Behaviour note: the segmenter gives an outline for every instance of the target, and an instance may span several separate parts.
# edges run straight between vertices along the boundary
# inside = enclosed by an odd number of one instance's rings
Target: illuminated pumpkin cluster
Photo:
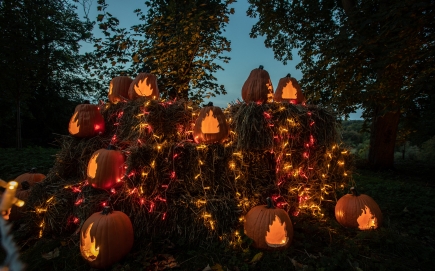
[[[99,107],[96,105],[89,104],[89,102],[84,103],[76,106],[74,113],[69,123],[69,132],[72,136],[77,137],[91,137],[97,135],[105,131],[105,121],[103,117],[100,112]]]
[[[120,211],[112,211],[110,206],[105,206],[102,212],[98,212],[91,215],[83,224],[80,234],[80,248],[81,254],[91,267],[98,269],[102,269],[108,267],[122,259],[132,248],[134,239],[132,223],[127,215]]]
[[[280,79],[274,95],[274,101],[279,102],[284,102],[282,101],[289,102],[295,104],[300,104],[305,103],[305,98],[298,83],[296,79],[290,76],[292,75],[288,74],[287,75],[287,76],[283,78]]]
[[[225,140],[228,136],[229,132],[229,128],[225,118],[224,114],[220,108],[215,106],[211,102],[200,110],[199,115],[195,123],[193,134],[196,143],[210,143],[221,142]]]
[[[114,146],[110,145],[107,149],[100,149],[94,152],[91,157],[88,163],[87,172],[88,182],[95,188],[105,189],[108,190],[113,187],[117,185],[121,180],[125,173],[124,156],[120,151],[116,150]]]
[[[269,74],[261,64],[259,68],[252,70],[250,74],[245,82],[242,87],[242,98],[246,103],[251,102],[261,102],[259,103],[271,102],[273,97],[273,86]]]
[[[244,228],[245,234],[253,240],[253,247],[268,250],[274,250],[285,249],[290,245],[293,237],[293,226],[290,218],[286,211],[274,207],[271,199],[267,197],[267,205],[256,206],[249,211],[245,216]]]
[[[378,205],[370,196],[363,194],[359,194],[355,188],[351,187],[351,194],[345,195],[339,199],[335,207],[335,215],[338,222],[343,226],[351,228],[356,228],[362,230],[366,230],[375,229],[382,225],[382,219],[383,221],[382,213]]]

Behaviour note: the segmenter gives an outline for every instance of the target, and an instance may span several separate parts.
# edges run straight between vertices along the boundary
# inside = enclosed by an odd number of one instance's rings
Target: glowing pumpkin
[[[110,83],[109,91],[108,96],[109,101],[115,104],[123,100],[128,99],[128,94],[129,88],[133,80],[128,76],[117,76],[112,79]]]
[[[18,189],[22,188],[21,185],[24,181],[28,182],[29,186],[31,187],[35,184],[42,181],[46,177],[44,174],[38,173],[36,172],[36,168],[32,168],[30,172],[22,174],[15,178],[15,181],[19,183]]]
[[[107,149],[100,149],[94,152],[91,157],[88,163],[87,172],[88,182],[95,188],[105,189],[108,190],[113,187],[120,182],[125,173],[124,156],[120,151],[115,150],[114,146],[110,145]]]
[[[383,218],[382,213],[378,205],[370,196],[363,194],[359,194],[355,188],[351,186],[350,190],[352,194],[345,195],[338,200],[335,209],[335,216],[338,222],[343,226],[351,228],[357,228],[361,230],[366,230],[375,229],[379,227],[382,223]]]
[[[224,114],[220,108],[212,105],[214,104],[210,102],[200,110],[199,115],[195,123],[193,134],[196,143],[210,143],[221,142],[225,140],[228,136],[229,132],[229,128]]]
[[[305,103],[305,98],[298,83],[296,79],[290,76],[292,75],[288,74],[287,75],[287,76],[283,78],[280,79],[278,85],[274,94],[274,101],[281,102],[285,101],[291,103],[296,104],[300,104]]]
[[[248,78],[242,87],[242,98],[246,103],[251,102],[260,102],[262,103],[267,102],[271,102],[273,97],[273,88],[272,83],[270,79],[269,73],[265,70],[261,64],[258,69],[252,70]]]
[[[285,249],[290,245],[293,237],[293,228],[291,220],[286,211],[274,207],[271,199],[267,197],[267,205],[256,206],[249,211],[245,216],[244,228],[245,234],[253,240],[253,246],[260,249],[273,250]]]
[[[69,123],[69,132],[72,136],[77,137],[91,137],[97,135],[105,131],[105,122],[103,117],[100,112],[99,107],[96,105],[89,104],[89,102],[84,102],[86,103],[76,106],[74,113]]]
[[[142,72],[137,75],[130,85],[128,92],[128,93],[130,100],[133,100],[140,97],[145,97],[149,99],[158,99],[159,97],[159,91],[157,83],[157,79],[155,75],[150,73],[144,72]]]
[[[84,223],[81,229],[80,236],[80,248],[81,254],[91,267],[98,269],[106,268],[117,262],[127,255],[132,248],[134,239],[132,223],[127,215],[120,211],[112,211],[110,206],[105,206],[102,212],[98,212],[91,215]]]

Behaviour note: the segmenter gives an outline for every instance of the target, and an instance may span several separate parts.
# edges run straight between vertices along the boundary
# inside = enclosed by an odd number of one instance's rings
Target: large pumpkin
[[[280,102],[284,101],[289,102],[295,104],[300,104],[305,103],[305,98],[298,83],[296,79],[290,76],[292,75],[288,74],[287,75],[287,76],[283,78],[280,79],[278,85],[274,94],[274,101]]]
[[[85,102],[84,104],[77,105],[75,109],[74,113],[69,123],[69,132],[72,136],[79,137],[91,137],[97,135],[105,130],[105,122],[103,117],[100,112],[99,107],[96,105],[89,104],[89,102]]]
[[[124,156],[120,151],[116,150],[114,146],[110,145],[107,149],[100,149],[94,152],[91,157],[88,163],[87,172],[87,179],[89,183],[95,188],[105,189],[108,190],[113,187],[120,182],[125,173]]]
[[[383,220],[382,213],[378,205],[370,196],[363,194],[359,194],[355,188],[351,187],[350,189],[351,193],[343,196],[338,201],[335,207],[335,215],[338,222],[343,226],[351,228],[357,228],[363,230],[376,229],[381,225]]]
[[[149,99],[158,99],[159,97],[159,91],[157,83],[157,79],[155,75],[150,73],[144,72],[140,72],[132,82],[130,85],[128,93],[130,100],[133,100],[140,97],[145,97]]]
[[[110,206],[105,206],[103,211],[92,214],[84,223],[81,229],[80,236],[80,248],[81,254],[91,267],[98,269],[102,269],[108,267],[117,262],[129,253],[133,245],[133,240],[134,240],[132,223],[127,215],[120,211],[112,211]]]
[[[290,245],[293,237],[293,228],[291,220],[286,211],[274,207],[271,199],[267,197],[267,205],[257,206],[253,208],[245,215],[244,230],[245,234],[253,240],[253,246],[260,249],[273,250],[285,249]]]
[[[32,168],[30,172],[22,174],[15,178],[15,181],[19,183],[18,189],[22,188],[21,185],[24,181],[28,182],[29,186],[31,187],[35,184],[42,181],[46,177],[44,174],[36,172],[36,168]]]
[[[229,128],[224,114],[220,108],[215,106],[210,102],[204,107],[200,110],[199,115],[195,123],[193,134],[195,142],[200,143],[210,143],[221,142],[225,140],[228,136],[229,132]]]
[[[268,101],[271,102],[273,97],[273,87],[270,78],[269,74],[260,64],[259,68],[252,70],[248,78],[242,87],[242,98],[246,103],[251,102],[259,102],[263,103]]]
[[[130,86],[133,80],[128,76],[117,76],[112,79],[110,83],[109,91],[108,96],[109,101],[115,104],[125,99],[128,99],[129,96],[128,93]]]

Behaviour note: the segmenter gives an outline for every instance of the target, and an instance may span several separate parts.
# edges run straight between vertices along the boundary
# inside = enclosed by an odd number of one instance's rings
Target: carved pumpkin
[[[273,95],[273,88],[272,83],[270,79],[269,73],[260,65],[258,69],[252,70],[248,78],[242,87],[242,98],[246,103],[251,102],[261,102],[263,103],[268,101],[271,102]]]
[[[338,201],[335,207],[335,215],[338,222],[343,226],[351,228],[357,228],[361,230],[365,230],[374,229],[378,228],[382,223],[383,217],[380,209],[378,205],[370,196],[363,194],[359,194],[355,188],[351,187],[350,189],[351,193],[343,196]]]
[[[108,96],[109,101],[115,104],[125,99],[128,99],[129,95],[128,94],[129,88],[133,80],[128,76],[117,76],[112,79],[110,83],[109,91]]]
[[[100,149],[94,152],[91,157],[88,163],[87,172],[87,179],[89,183],[95,188],[105,189],[108,190],[113,187],[120,182],[125,173],[124,160],[123,154],[119,151],[115,150],[114,146],[110,145],[107,149]]]
[[[284,101],[295,104],[301,104],[305,102],[305,98],[298,83],[296,79],[290,76],[292,75],[288,74],[287,75],[287,76],[283,78],[280,79],[278,85],[274,94],[274,101],[280,102]]]
[[[149,99],[158,99],[159,97],[159,91],[157,83],[157,79],[155,75],[150,73],[144,72],[140,72],[132,82],[130,85],[128,93],[130,100],[133,100],[140,97],[145,97]]]
[[[46,177],[44,174],[38,173],[36,172],[36,168],[32,168],[30,172],[22,174],[15,178],[15,181],[19,183],[18,189],[21,189],[21,183],[25,182],[24,181],[28,182],[29,186],[31,187],[35,184],[42,181]]]
[[[17,198],[21,200],[26,201],[30,193],[30,183],[27,181],[22,181],[21,183],[21,187],[17,189],[15,196]],[[10,211],[9,216],[9,220],[11,221],[15,221],[19,220],[22,216],[23,211],[25,210],[25,206],[20,207],[13,204]]]
[[[225,116],[221,109],[218,107],[213,106],[211,102],[200,110],[199,115],[195,123],[193,134],[195,142],[200,143],[210,143],[221,142],[225,140],[228,136],[229,132],[229,128],[225,118]]]
[[[132,224],[128,216],[124,213],[120,211],[112,211],[110,206],[105,206],[102,212],[98,212],[91,215],[84,223],[81,229],[80,236],[80,248],[81,254],[91,267],[98,269],[102,269],[108,267],[117,262],[129,253],[133,245],[133,229]]]
[[[271,199],[267,197],[267,205],[256,206],[249,211],[245,216],[244,228],[245,234],[253,240],[253,246],[256,248],[271,250],[285,249],[290,245],[293,237],[293,226],[290,218],[286,211],[274,207]]]
[[[103,117],[97,105],[93,105],[86,102],[83,104],[77,105],[75,109],[74,113],[69,123],[69,132],[72,136],[79,137],[89,137],[97,135],[105,130],[105,122]]]

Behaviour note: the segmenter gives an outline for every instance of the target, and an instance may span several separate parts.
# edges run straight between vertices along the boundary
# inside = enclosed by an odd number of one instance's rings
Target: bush
[[[430,139],[422,144],[421,153],[421,160],[427,162],[428,164],[435,165],[435,136]]]

